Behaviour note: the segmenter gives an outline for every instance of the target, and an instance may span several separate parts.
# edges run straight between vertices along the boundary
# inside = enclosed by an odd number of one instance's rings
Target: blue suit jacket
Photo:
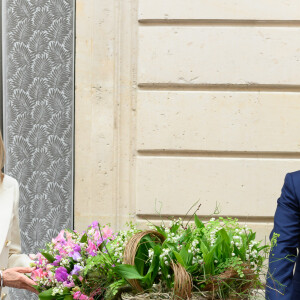
[[[274,219],[274,227],[271,233],[270,240],[273,236],[273,232],[280,234],[277,240],[277,244],[270,253],[269,264],[269,270],[267,276],[266,295],[266,299],[270,300],[274,300],[278,299],[283,300],[300,300],[300,264],[299,257],[297,254],[297,249],[299,249],[300,235],[300,171],[287,174],[285,180],[281,195],[277,203],[277,207]],[[295,263],[296,265],[295,272],[294,272]]]

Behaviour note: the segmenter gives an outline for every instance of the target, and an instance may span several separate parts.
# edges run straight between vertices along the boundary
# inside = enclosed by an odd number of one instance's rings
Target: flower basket
[[[143,290],[138,280],[134,279],[128,280],[130,284],[139,294],[124,293],[121,298],[124,300],[153,299],[170,299],[181,300],[212,299],[219,299],[217,293],[221,287],[230,286],[234,289],[233,294],[229,299],[248,299],[248,296],[255,287],[255,283],[257,282],[257,275],[249,264],[244,263],[242,264],[240,273],[232,267],[229,267],[220,274],[208,277],[203,281],[204,287],[193,289],[193,281],[192,277],[181,264],[172,260],[170,265],[174,275],[174,282],[173,291],[168,291],[164,290],[147,292]],[[124,264],[135,265],[135,260],[141,241],[145,236],[149,235],[158,243],[162,244],[165,240],[165,236],[155,230],[150,230],[146,231],[140,232],[131,237],[125,247],[123,261]],[[234,294],[238,295],[235,298]]]

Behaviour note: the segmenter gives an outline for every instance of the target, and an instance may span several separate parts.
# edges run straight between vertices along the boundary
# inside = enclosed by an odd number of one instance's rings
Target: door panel
[[[18,180],[20,187],[20,221],[22,244],[22,250],[26,253],[36,253],[64,228],[73,226],[73,132],[74,86],[73,66],[74,48],[74,17],[75,1],[71,0],[29,1],[4,1],[5,5],[3,11],[4,24],[3,33],[4,39],[3,43],[4,59],[3,63],[4,83],[4,137],[7,153],[7,159],[5,172]],[[13,299],[24,299],[24,292],[13,292]]]

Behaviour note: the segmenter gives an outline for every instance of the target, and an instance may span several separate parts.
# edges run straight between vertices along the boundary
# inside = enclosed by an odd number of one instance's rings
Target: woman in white
[[[29,268],[30,259],[26,255],[20,254],[21,250],[20,245],[19,219],[18,214],[19,189],[17,181],[8,175],[4,175],[1,171],[4,163],[4,148],[2,138],[0,132],[0,291],[1,299],[8,299],[6,287],[10,287],[30,290],[28,291],[37,292],[32,286],[36,283],[25,275],[27,273],[31,273],[32,268]]]

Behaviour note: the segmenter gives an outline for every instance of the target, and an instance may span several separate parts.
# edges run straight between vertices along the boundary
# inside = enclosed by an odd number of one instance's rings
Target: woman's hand
[[[32,287],[35,283],[34,281],[26,276],[25,273],[31,273],[33,270],[33,268],[11,268],[4,271],[3,272],[3,282],[4,286],[21,289],[25,289],[34,293],[38,294],[37,290]]]

